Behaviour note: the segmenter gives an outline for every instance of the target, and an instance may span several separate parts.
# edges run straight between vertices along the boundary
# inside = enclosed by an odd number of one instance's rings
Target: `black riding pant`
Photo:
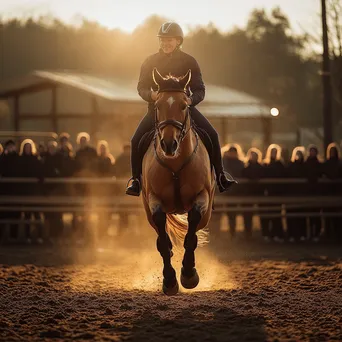
[[[145,133],[151,131],[154,127],[154,111],[149,111],[140,122],[138,127],[131,140],[131,158],[132,176],[135,178],[139,178],[142,172],[142,158],[139,154],[138,146],[141,139]],[[221,151],[218,134],[215,129],[211,124],[194,106],[190,108],[192,118],[195,124],[206,131],[210,137],[213,145],[213,155],[211,160],[213,164],[215,169],[216,175],[223,171],[223,166],[222,162]]]

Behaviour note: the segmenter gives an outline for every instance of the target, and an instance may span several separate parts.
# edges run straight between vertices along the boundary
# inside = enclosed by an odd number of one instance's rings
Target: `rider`
[[[142,65],[137,90],[142,99],[148,102],[148,112],[142,120],[131,140],[131,150],[132,184],[126,190],[126,194],[136,196],[140,196],[141,186],[142,158],[139,154],[138,146],[141,139],[146,132],[151,131],[154,127],[154,103],[157,98],[157,86],[153,80],[152,72],[155,66],[162,76],[170,74],[179,77],[185,75],[190,68],[191,70],[191,79],[187,90],[188,100],[188,105],[190,106],[191,116],[195,124],[206,131],[210,136],[213,146],[213,153],[212,160],[215,170],[217,182],[220,192],[226,191],[234,181],[227,178],[223,168],[221,153],[218,134],[210,123],[195,107],[198,104],[204,99],[205,93],[205,88],[199,66],[195,58],[185,53],[181,49],[184,35],[182,29],[177,23],[171,22],[166,22],[160,28],[158,34],[160,46],[159,52],[148,57]]]

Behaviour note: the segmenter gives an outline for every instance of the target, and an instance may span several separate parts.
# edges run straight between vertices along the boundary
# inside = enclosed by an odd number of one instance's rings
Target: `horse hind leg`
[[[161,206],[156,206],[152,213],[152,218],[158,230],[157,248],[163,259],[163,265],[164,263],[163,272],[163,292],[167,295],[174,295],[178,293],[179,287],[178,282],[176,277],[176,273],[171,263],[172,251],[172,244],[170,239],[166,231],[166,214],[161,210]]]
[[[189,289],[193,289],[198,285],[199,281],[199,276],[195,267],[195,251],[197,247],[198,238],[196,234],[197,228],[201,221],[203,216],[206,212],[208,207],[208,195],[204,190],[196,199],[195,203],[191,210],[188,213],[188,232],[186,236],[184,241],[184,245],[185,251],[182,263],[183,266],[181,272],[181,283],[184,288]]]

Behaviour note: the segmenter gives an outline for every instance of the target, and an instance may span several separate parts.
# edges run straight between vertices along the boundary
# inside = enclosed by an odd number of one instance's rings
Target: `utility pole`
[[[0,82],[3,82],[4,78],[4,48],[5,50],[4,41],[4,32],[5,28],[4,27],[4,23],[2,18],[0,15]]]
[[[329,51],[328,30],[327,21],[326,4],[326,0],[321,0],[322,12],[322,21],[323,43],[323,51],[322,72],[323,94],[323,113],[324,135],[324,147],[326,151],[329,144],[333,141],[332,124],[332,90],[331,83],[330,62]]]

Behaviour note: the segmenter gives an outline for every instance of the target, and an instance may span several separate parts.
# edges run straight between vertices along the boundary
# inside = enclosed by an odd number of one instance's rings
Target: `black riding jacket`
[[[187,94],[192,100],[192,106],[195,106],[203,100],[205,96],[205,86],[203,82],[200,68],[195,58],[185,53],[179,49],[176,49],[172,54],[166,54],[161,50],[157,53],[150,56],[145,60],[141,67],[140,75],[137,90],[142,99],[149,102],[149,110],[154,107],[154,102],[151,97],[151,87],[155,92],[158,89],[153,80],[152,72],[155,67],[163,77],[171,73],[173,76],[180,77],[185,75],[190,68],[191,70],[191,78],[187,90]]]

